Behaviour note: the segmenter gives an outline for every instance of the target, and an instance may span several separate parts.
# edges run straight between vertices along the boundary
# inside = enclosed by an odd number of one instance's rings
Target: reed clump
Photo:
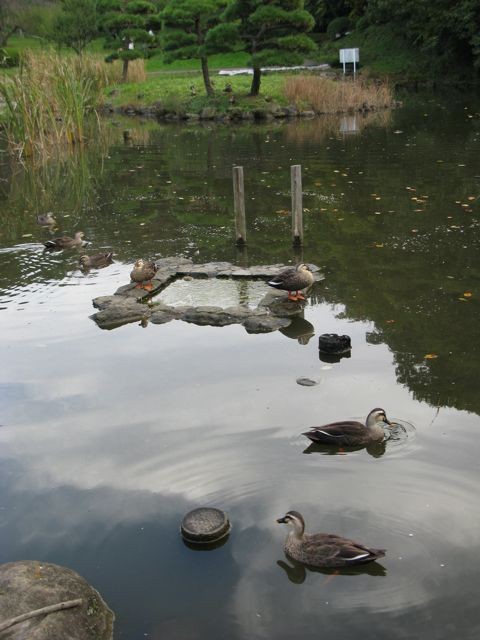
[[[351,113],[359,111],[372,111],[392,107],[394,103],[393,93],[389,85],[385,83],[368,81],[360,78],[354,80],[348,79],[335,80],[330,78],[304,75],[287,78],[283,87],[283,94],[291,103],[307,105],[317,113],[337,114],[342,113]]]
[[[77,56],[60,55],[52,50],[42,53],[25,52],[18,74],[0,81],[0,93],[6,104],[3,132],[11,152],[23,157],[38,155],[49,155],[56,146],[64,144],[71,145],[81,145],[85,143],[93,126],[98,127],[98,118],[94,117],[98,106],[102,104],[104,87],[110,82],[110,74],[107,64],[95,57],[87,55]]]

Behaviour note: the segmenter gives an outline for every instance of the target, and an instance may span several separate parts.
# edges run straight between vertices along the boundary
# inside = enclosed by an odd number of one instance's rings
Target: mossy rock
[[[20,561],[0,565],[0,622],[44,607],[62,602],[80,598],[84,601],[79,606],[34,617],[13,626],[1,633],[2,640],[52,640],[56,639],[81,640],[111,640],[113,636],[113,627],[114,615],[97,591],[87,583],[85,579],[69,568],[37,561]]]

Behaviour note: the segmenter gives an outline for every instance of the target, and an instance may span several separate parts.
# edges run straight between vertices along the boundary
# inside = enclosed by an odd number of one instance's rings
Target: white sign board
[[[352,48],[348,49],[339,49],[340,61],[342,63],[359,63],[359,48]]]
[[[351,48],[349,49],[340,49],[339,51],[340,61],[343,66],[343,74],[347,73],[346,72],[346,63],[353,63],[353,71],[354,77],[356,74],[356,65],[359,61],[359,48]]]

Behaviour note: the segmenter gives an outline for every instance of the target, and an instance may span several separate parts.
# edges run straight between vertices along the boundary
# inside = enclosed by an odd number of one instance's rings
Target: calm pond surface
[[[56,157],[40,168],[0,165],[0,307],[1,311],[0,562],[34,559],[70,566],[95,586],[116,614],[115,639],[294,639],[477,638],[480,631],[480,510],[478,506],[480,409],[479,308],[480,286],[480,104],[467,95],[456,99],[430,95],[368,121],[359,118],[231,127],[138,124],[125,144],[123,122],[111,125],[110,142],[79,157]],[[134,324],[102,332],[90,318],[93,299],[126,283],[134,258],[184,255],[198,262],[224,260],[247,265],[305,260],[319,265],[325,275],[305,309],[304,318],[290,331],[249,336],[241,326],[203,327],[177,321],[144,327]],[[292,508],[304,513],[308,530],[339,533],[388,550],[381,562],[337,575],[294,567],[283,555],[285,528],[274,522]],[[376,405],[411,425],[403,439],[388,442],[383,455],[362,450],[336,455],[310,448],[301,433],[311,426],[349,417],[363,418]],[[225,508],[234,527],[226,545],[211,551],[193,551],[183,543],[178,530],[184,513],[200,505]],[[42,244],[52,233],[36,225],[35,216],[52,210],[60,224],[56,234],[82,229],[90,243],[87,252],[113,249],[116,263],[85,275],[77,267],[78,251],[44,254]],[[231,166],[245,166],[249,249],[241,254],[233,248]],[[302,256],[291,251],[289,166],[303,165],[306,240]],[[328,331],[352,336],[352,357],[331,365],[318,359],[318,336]],[[204,304],[231,304],[236,286],[212,287],[205,281],[196,293],[181,282],[168,300],[198,295]],[[250,298],[257,301],[268,287],[254,283]],[[310,388],[296,383],[301,376],[319,381]]]

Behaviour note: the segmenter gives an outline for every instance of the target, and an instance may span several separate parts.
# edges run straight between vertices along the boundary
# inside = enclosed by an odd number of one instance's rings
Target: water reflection
[[[287,562],[278,559],[277,565],[285,571],[289,581],[295,584],[304,584],[308,573],[319,573],[328,576],[324,581],[322,586],[326,585],[338,575],[349,576],[367,575],[372,576],[386,576],[386,569],[379,562],[372,562],[367,564],[333,569],[329,569],[307,566],[287,556]]]
[[[284,328],[279,329],[280,333],[287,337],[297,341],[301,345],[307,345],[312,337],[315,335],[315,330],[313,324],[304,318],[304,311],[302,311],[300,315],[293,317],[291,324]]]

